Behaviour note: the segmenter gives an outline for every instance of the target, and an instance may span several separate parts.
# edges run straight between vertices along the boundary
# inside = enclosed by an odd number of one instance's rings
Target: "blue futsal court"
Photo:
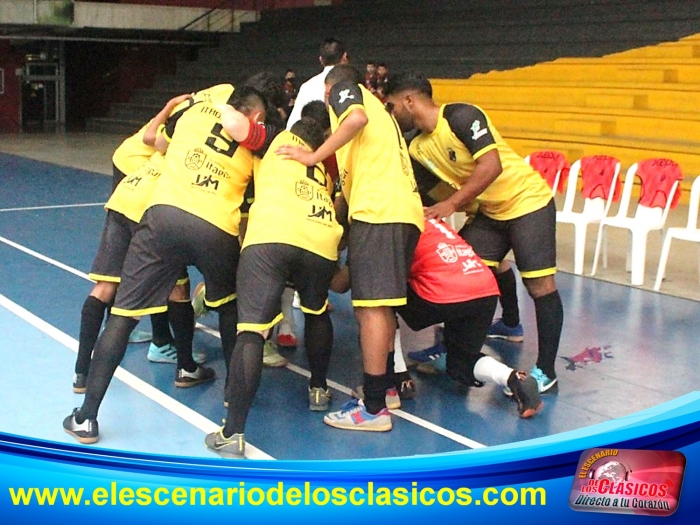
[[[303,349],[282,352],[291,362],[285,369],[264,369],[261,387],[250,414],[246,434],[250,457],[282,459],[345,459],[407,456],[440,453],[506,444],[575,430],[630,415],[677,398],[696,389],[691,372],[696,367],[696,319],[700,318],[700,303],[562,272],[556,278],[566,313],[558,361],[559,393],[545,396],[545,409],[531,420],[518,419],[516,406],[493,385],[468,389],[442,375],[426,376],[414,373],[419,395],[394,412],[394,429],[387,433],[344,432],[322,424],[323,413],[309,412],[306,397],[307,366]],[[4,415],[0,420],[0,431],[72,444],[75,440],[63,432],[61,421],[83,398],[72,393],[71,385],[82,303],[93,286],[87,277],[100,237],[111,180],[108,176],[0,153],[0,269],[0,354],[5,370],[0,387]],[[224,368],[215,314],[207,315],[195,335],[195,349],[206,353],[217,374],[217,381],[187,390],[174,387],[175,366],[147,362],[147,344],[131,345],[99,411],[100,441],[94,447],[187,456],[215,457],[204,448],[203,437],[221,425]],[[330,409],[338,409],[362,378],[356,327],[347,295],[332,295],[335,341],[329,374],[334,397]],[[521,310],[526,333],[525,343],[489,342],[484,351],[514,367],[529,370],[536,360],[536,326],[532,304],[521,285]],[[202,278],[191,268],[192,286]],[[303,316],[296,311],[298,331],[303,327]],[[147,319],[141,328],[151,330]]]

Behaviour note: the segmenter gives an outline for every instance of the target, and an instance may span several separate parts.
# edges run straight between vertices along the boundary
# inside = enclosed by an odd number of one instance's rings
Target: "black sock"
[[[548,377],[552,379],[556,378],[555,366],[555,362],[558,351],[563,322],[563,307],[559,293],[555,290],[554,292],[538,298],[534,298],[538,333],[538,354],[537,365]]]
[[[160,347],[173,343],[173,337],[170,331],[168,316],[167,311],[162,313],[152,314],[150,317],[152,328],[152,341],[155,346]]]
[[[194,333],[194,312],[190,301],[180,302],[168,301],[168,317],[174,333],[174,338],[177,354],[177,365],[178,369],[183,369],[189,372],[193,372],[197,370],[197,365],[192,356],[192,348]]]
[[[387,353],[386,372],[386,381],[389,386],[388,388],[396,384],[396,375],[394,371],[395,361],[394,363],[395,354],[395,350]]]
[[[235,299],[220,306],[216,310],[219,316],[219,331],[221,336],[222,346],[226,369],[225,391],[229,381],[229,370],[232,354],[237,341],[237,303]]]
[[[511,267],[506,272],[500,273],[495,273],[496,278],[500,293],[500,301],[502,309],[502,319],[505,325],[509,327],[515,327],[520,323],[518,299],[517,292],[515,275]]]
[[[304,314],[305,322],[304,341],[311,374],[309,385],[312,388],[327,388],[327,373],[330,359],[333,340],[333,328],[330,316],[327,311],[320,315]]]
[[[377,376],[364,373],[363,392],[364,390],[364,403],[368,412],[372,414],[376,414],[383,409],[386,408],[386,402],[387,378],[386,374]]]
[[[75,365],[75,373],[80,374],[87,374],[90,366],[91,358],[103,321],[106,309],[108,305],[93,296],[88,296],[83,305],[81,313],[81,320],[78,353]]]
[[[254,398],[259,386],[263,365],[262,361],[264,340],[260,334],[253,332],[243,332],[238,335],[236,344],[232,354],[229,369],[230,380],[224,398],[229,401],[229,408],[223,433],[225,437],[229,437],[236,433],[244,433],[247,417]]]
[[[96,419],[99,408],[107,389],[116,369],[125,355],[129,336],[139,321],[135,319],[112,314],[108,320],[104,331],[97,342],[87,380],[85,398],[76,420],[80,423],[86,419]]]

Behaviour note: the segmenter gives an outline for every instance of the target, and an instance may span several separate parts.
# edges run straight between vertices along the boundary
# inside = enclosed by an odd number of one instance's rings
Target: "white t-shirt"
[[[287,130],[290,130],[293,125],[301,119],[301,111],[307,103],[318,100],[324,101],[325,97],[325,78],[328,73],[334,66],[325,66],[322,72],[311,78],[301,85],[297,95],[293,109],[287,123]]]

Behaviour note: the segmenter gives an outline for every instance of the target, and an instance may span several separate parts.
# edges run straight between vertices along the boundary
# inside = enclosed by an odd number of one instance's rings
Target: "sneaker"
[[[410,352],[407,353],[408,358],[415,362],[422,363],[430,362],[440,358],[442,356],[447,353],[447,349],[443,343],[439,343],[423,350]]]
[[[534,365],[529,374],[536,380],[538,386],[538,390],[541,394],[547,392],[551,389],[557,385],[557,378],[550,379],[547,375],[538,367]]]
[[[185,388],[195,386],[202,383],[216,379],[215,378],[215,373],[213,369],[207,367],[200,366],[193,372],[188,372],[183,369],[177,369],[176,378],[174,383],[176,387]]]
[[[518,411],[521,418],[530,418],[540,411],[544,405],[539,394],[537,382],[533,377],[522,371],[516,371],[514,370],[507,381],[508,387],[512,394],[512,398],[518,403]]]
[[[152,362],[156,363],[177,364],[177,351],[173,344],[169,343],[163,346],[159,347],[152,343],[151,343],[148,350],[147,359]],[[206,354],[199,352],[193,352],[192,357],[197,364],[205,363],[207,358]]]
[[[209,449],[223,457],[231,459],[245,459],[245,439],[243,433],[236,433],[228,438],[223,436],[223,427],[216,432],[208,434],[205,438],[205,445]]]
[[[446,371],[446,353],[441,355],[435,360],[430,362],[420,363],[416,366],[416,371],[428,375],[437,375],[441,373]]]
[[[272,341],[269,340],[265,342],[263,349],[263,364],[264,366],[276,368],[277,367],[283,367],[288,364],[288,360],[278,352],[276,346]]]
[[[77,423],[76,416],[79,411],[79,408],[75,408],[72,413],[63,420],[63,425],[64,431],[74,437],[79,442],[83,444],[93,444],[97,442],[99,438],[98,424],[97,420],[86,419],[80,424]]]
[[[385,402],[388,409],[392,410],[401,408],[401,399],[397,389],[392,387],[386,390]],[[352,396],[359,400],[363,400],[364,398],[363,386],[361,385],[351,392]]]
[[[194,312],[194,317],[195,321],[208,313],[208,309],[205,303],[205,282],[200,282],[195,288],[193,293],[192,304]]]
[[[392,423],[389,411],[385,408],[376,414],[370,414],[366,409],[362,400],[353,399],[342,405],[339,411],[330,413],[324,416],[324,423],[335,428],[350,430],[382,432],[392,430]]]
[[[416,394],[416,387],[414,382],[412,379],[402,380],[400,385],[397,386],[398,395],[401,400],[410,400],[415,398]]]
[[[81,394],[85,393],[86,389],[87,374],[81,374],[75,373],[73,377],[73,383],[72,387],[74,393]]]
[[[497,339],[502,339],[513,342],[523,342],[524,338],[524,331],[521,323],[514,327],[509,327],[504,323],[502,319],[499,319],[492,324],[487,333],[487,337]]]
[[[293,334],[279,334],[277,337],[277,345],[281,347],[296,347],[298,342],[296,336]]]
[[[143,343],[148,342],[152,340],[152,333],[136,329],[134,329],[131,333],[128,340],[129,343]]]
[[[309,409],[312,411],[324,411],[328,410],[331,397],[331,393],[329,388],[309,387],[308,392]]]
[[[545,374],[537,366],[533,366],[531,370],[530,374],[534,379],[537,383],[538,387],[538,391],[540,394],[548,392],[551,389],[557,385],[557,379],[551,379]],[[513,396],[513,392],[508,386],[503,389],[504,394],[509,397]]]

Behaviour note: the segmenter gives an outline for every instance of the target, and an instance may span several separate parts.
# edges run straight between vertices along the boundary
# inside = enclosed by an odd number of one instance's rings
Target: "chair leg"
[[[648,233],[646,230],[642,232],[636,232],[632,234],[631,245],[631,284],[634,285],[639,286],[643,285],[644,280],[647,237]]]
[[[574,265],[574,273],[578,275],[583,275],[584,262],[585,244],[587,232],[587,224],[574,224],[575,242]]]
[[[601,247],[602,239],[604,232],[604,224],[601,223],[598,230],[598,233],[594,255],[594,259],[591,274],[592,276],[596,274],[599,258]]]
[[[664,280],[667,262],[670,250],[670,247],[672,239],[671,235],[667,234],[664,240],[660,256],[659,265],[654,286],[654,291],[659,291],[663,278]]]

